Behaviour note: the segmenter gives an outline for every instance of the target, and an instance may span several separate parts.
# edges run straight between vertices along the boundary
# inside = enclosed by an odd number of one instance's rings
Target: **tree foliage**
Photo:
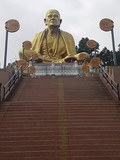
[[[103,61],[104,65],[114,65],[113,58],[113,52],[108,49],[105,47],[100,51],[99,50],[99,43],[97,43],[96,48],[90,49],[89,47],[88,49],[87,42],[89,39],[87,36],[86,38],[82,38],[79,42],[78,46],[76,46],[77,53],[83,52],[87,52],[90,56],[91,57],[95,54],[93,53],[97,53],[97,56],[100,57],[101,60]],[[116,51],[117,66],[118,65],[120,65],[120,43],[118,46],[118,51]]]
[[[113,61],[113,55],[112,51],[109,51],[105,46],[103,49],[99,54],[100,59],[101,59],[104,64],[104,65],[108,65],[109,66],[114,64]]]
[[[87,41],[90,39],[86,37],[87,38],[82,38],[79,42],[78,46],[77,47],[77,53],[83,52],[87,52],[88,54],[92,55],[92,53],[99,50],[99,45],[97,42],[96,48],[92,48],[92,49],[87,46]]]
[[[119,65],[120,67],[120,51],[117,51],[116,53],[117,65]]]

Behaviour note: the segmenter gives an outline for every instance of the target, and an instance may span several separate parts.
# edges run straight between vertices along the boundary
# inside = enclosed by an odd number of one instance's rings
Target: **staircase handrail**
[[[103,68],[101,64],[99,67],[99,70],[103,77],[111,87],[112,89],[117,95],[118,100],[120,100],[119,91],[119,84],[115,82],[105,70],[104,67]]]
[[[2,100],[2,83],[0,83],[0,104]]]
[[[18,69],[8,82],[3,86],[3,96],[2,101],[6,100],[7,98],[13,90],[15,87],[15,86],[17,83],[22,77],[22,67],[18,68]]]

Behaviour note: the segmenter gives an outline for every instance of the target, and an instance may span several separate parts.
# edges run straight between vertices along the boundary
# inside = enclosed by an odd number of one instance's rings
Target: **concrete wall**
[[[0,69],[0,84],[1,82],[4,86],[12,76],[14,74],[14,70],[12,68],[9,68],[5,69]]]

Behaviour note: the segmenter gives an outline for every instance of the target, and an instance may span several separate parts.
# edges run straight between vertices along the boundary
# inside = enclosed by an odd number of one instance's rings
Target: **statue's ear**
[[[62,23],[62,19],[60,19],[60,25]]]
[[[45,25],[47,25],[46,20],[45,18],[44,21]]]

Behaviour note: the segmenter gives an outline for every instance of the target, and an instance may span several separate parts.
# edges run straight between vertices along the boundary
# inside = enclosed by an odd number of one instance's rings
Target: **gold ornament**
[[[95,68],[99,68],[100,62],[101,64],[101,59],[98,57],[93,57],[90,62],[91,66]]]
[[[36,70],[34,66],[31,66],[27,68],[29,74],[32,74],[36,72]]]
[[[29,41],[24,41],[22,44],[23,48],[27,50],[28,50],[32,47],[32,43]]]
[[[22,67],[22,70],[25,70],[27,68],[28,64],[25,60],[20,60],[16,62],[16,66],[18,67]]]
[[[87,47],[91,49],[96,48],[97,43],[96,42],[95,40],[88,40],[87,43]]]

